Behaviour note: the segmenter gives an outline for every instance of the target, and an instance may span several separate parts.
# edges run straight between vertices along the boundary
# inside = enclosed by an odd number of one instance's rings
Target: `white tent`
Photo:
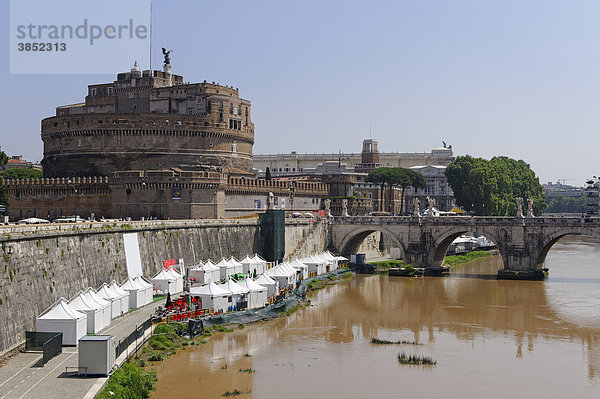
[[[104,299],[110,302],[111,310],[111,318],[113,319],[121,315],[121,296],[114,292],[105,282],[97,289],[96,293],[99,297]]]
[[[242,273],[243,273],[243,264],[237,260],[232,256],[229,260],[229,263],[232,265],[233,269],[233,274]]]
[[[152,283],[155,290],[160,291],[164,293],[175,293],[176,291],[177,283],[176,279],[172,276],[164,269],[163,269],[152,278]],[[195,269],[191,269],[192,271]]]
[[[257,271],[257,275],[263,274],[266,271],[267,267],[267,261],[259,256],[258,254],[255,254],[253,258],[253,259],[255,263],[255,267]]]
[[[104,328],[102,308],[97,304],[92,302],[88,297],[84,295],[82,291],[79,291],[79,293],[69,301],[70,308],[85,313],[87,317],[86,330],[88,334],[95,334]]]
[[[115,293],[116,296],[119,296],[121,303],[121,315],[123,315],[128,312],[129,312],[130,307],[129,306],[129,292],[124,290],[119,286],[117,282],[113,280],[110,285],[109,288],[111,290]]]
[[[321,257],[329,262],[331,262],[330,271],[336,270],[338,267],[338,261],[337,257],[333,256],[329,251],[326,251],[321,254]]]
[[[209,269],[211,270],[210,275],[210,280],[216,283],[220,282],[220,268],[213,263],[209,258],[204,264],[204,266],[207,270]]]
[[[248,255],[246,255],[246,257],[239,261],[242,263],[242,271],[245,275],[252,274],[255,267],[255,262],[253,258]]]
[[[326,268],[325,261],[313,255],[302,259],[300,261],[308,266],[308,271],[310,277],[325,273]]]
[[[279,289],[283,289],[289,286],[293,286],[295,282],[295,276],[296,272],[289,269],[282,264],[281,264],[269,270],[265,273],[279,282]]]
[[[288,264],[293,267],[300,272],[299,274],[302,279],[304,279],[308,278],[308,265],[307,265],[299,260],[295,259]]]
[[[231,294],[220,286],[211,281],[207,284],[199,287],[193,287],[190,291],[190,295],[196,297],[200,297],[202,309],[212,309],[215,311],[227,311],[230,303]]]
[[[167,273],[173,277],[176,281],[175,292],[171,292],[171,294],[176,293],[182,292],[184,288],[184,278],[182,274],[181,274],[176,270],[172,267],[167,270]]]
[[[145,303],[145,287],[143,287],[136,282],[135,279],[130,277],[120,286],[121,289],[129,293],[129,309],[136,309],[143,306]]]
[[[62,332],[62,345],[77,345],[79,338],[86,336],[87,324],[87,315],[70,307],[66,300],[62,297],[48,309],[36,318],[36,332]]]
[[[237,284],[242,287],[249,290],[249,293],[247,294],[248,302],[248,308],[253,308],[260,307],[264,306],[267,302],[267,288],[264,286],[257,283],[250,278],[245,278],[247,279]]]
[[[257,283],[267,288],[267,296],[269,297],[273,297],[278,294],[279,289],[278,288],[278,282],[270,277],[266,274],[262,274],[254,281]]]
[[[220,269],[220,280],[227,280],[233,273],[234,275],[234,267],[229,260],[223,258],[220,262],[216,264]]]
[[[248,306],[248,297],[249,289],[241,286],[235,282],[231,279],[227,279],[227,281],[223,284],[221,286],[224,290],[228,291],[233,298],[232,307],[233,308],[229,310],[238,310],[241,308]]]
[[[142,276],[138,276],[137,278],[137,282],[145,288],[145,305],[153,302],[153,284],[146,279],[146,278]]]
[[[112,319],[112,311],[110,302],[98,296],[92,288],[88,288],[84,293],[90,300],[96,303],[101,306],[103,317],[103,328],[107,327],[110,323]]]

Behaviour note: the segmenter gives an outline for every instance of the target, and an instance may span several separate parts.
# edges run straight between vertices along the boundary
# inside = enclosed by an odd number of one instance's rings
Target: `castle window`
[[[219,111],[221,111],[222,113],[223,109],[223,101],[220,101],[219,104]]]
[[[112,87],[108,87],[108,95],[112,95],[113,93],[113,89]]]
[[[91,94],[92,96],[96,96],[96,88],[92,88],[91,90]]]
[[[233,141],[232,144],[232,153],[237,154],[238,150],[238,145],[237,141]]]
[[[233,103],[230,103],[230,114],[233,114],[234,110],[234,108]]]
[[[222,122],[223,122],[223,114],[224,113],[220,112],[219,117],[219,121]]]

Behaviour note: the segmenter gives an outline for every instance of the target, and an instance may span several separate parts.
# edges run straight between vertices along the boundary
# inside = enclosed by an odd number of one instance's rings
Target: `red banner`
[[[175,259],[171,259],[169,260],[163,261],[163,265],[165,269],[169,269],[170,266],[173,266],[177,264]]]

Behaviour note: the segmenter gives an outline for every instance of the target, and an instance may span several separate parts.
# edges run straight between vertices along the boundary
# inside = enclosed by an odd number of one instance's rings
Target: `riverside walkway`
[[[52,359],[43,366],[39,366],[43,355],[36,352],[20,353],[8,360],[6,364],[0,368],[0,399],[14,399],[37,398],[57,399],[70,398],[93,398],[100,390],[106,381],[108,377],[86,377],[73,375],[65,376],[65,367],[78,367],[78,347],[63,347],[63,352]],[[129,313],[112,321],[110,325],[99,333],[105,335],[114,335],[117,344],[152,315],[157,306],[161,305],[164,301],[157,301]],[[129,351],[125,351],[117,360],[117,364],[121,364]],[[129,347],[132,351],[135,347],[135,342]],[[144,338],[152,332],[148,329]]]

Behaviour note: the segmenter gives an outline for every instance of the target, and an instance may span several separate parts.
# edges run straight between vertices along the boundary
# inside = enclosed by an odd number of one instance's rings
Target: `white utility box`
[[[87,375],[107,375],[111,372],[115,362],[116,349],[114,336],[110,335],[88,335],[79,339],[79,360],[78,358],[79,373],[83,374],[87,371]]]

